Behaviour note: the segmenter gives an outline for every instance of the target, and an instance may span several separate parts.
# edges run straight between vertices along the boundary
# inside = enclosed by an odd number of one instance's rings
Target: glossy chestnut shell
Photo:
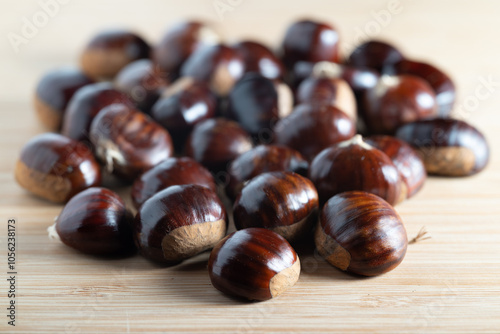
[[[101,179],[100,168],[89,148],[81,143],[58,134],[46,133],[32,138],[23,148],[15,168],[15,177],[18,183],[25,189],[38,196],[51,201],[60,203],[65,202],[79,192],[87,188],[100,185]]]
[[[251,73],[249,72],[259,73],[263,76],[271,80],[278,79],[282,79],[284,75],[284,67],[280,59],[267,47],[260,43],[253,41],[242,41],[232,46],[242,55],[245,68],[245,73]]]
[[[404,60],[404,57],[400,51],[393,46],[385,42],[373,40],[364,43],[356,47],[352,52],[346,61],[347,65],[359,68],[367,67],[373,69],[383,74],[385,69],[390,67],[402,60]]]
[[[213,286],[218,290],[229,295],[252,300],[263,301],[276,297],[295,284],[300,276],[300,261],[295,251],[283,237],[267,229],[255,228],[249,228],[232,233],[217,244],[210,254],[208,265],[208,271]]]
[[[401,263],[406,253],[408,242],[406,232],[401,219],[390,204],[379,197],[369,193],[357,191],[352,191],[339,194],[333,197],[325,204],[320,215],[320,219],[315,236],[315,244],[320,254],[332,265],[342,270],[365,276],[376,276],[392,270]]]

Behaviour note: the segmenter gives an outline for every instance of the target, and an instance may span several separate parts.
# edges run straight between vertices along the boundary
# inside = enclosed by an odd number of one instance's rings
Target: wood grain
[[[4,7],[0,14],[1,27],[0,134],[0,214],[2,224],[0,239],[0,333],[112,333],[153,332],[254,333],[259,332],[412,333],[500,333],[500,111],[500,84],[484,87],[483,80],[500,83],[498,32],[500,28],[498,1],[420,1],[400,0],[401,13],[392,15],[385,26],[378,24],[373,13],[387,10],[390,1],[270,1],[260,0],[232,1],[235,6],[220,19],[213,5],[228,0],[214,0],[182,2],[170,0],[145,0],[140,2],[75,0],[61,6],[59,11],[16,55],[6,38],[10,32],[20,33],[23,17],[30,18],[42,9],[36,0],[2,2]],[[163,269],[138,256],[119,260],[102,260],[86,256],[48,239],[46,230],[62,207],[31,197],[14,183],[13,167],[21,147],[31,136],[44,131],[35,117],[31,102],[34,87],[42,72],[59,65],[74,63],[83,45],[97,29],[116,25],[135,28],[151,41],[157,41],[168,24],[184,17],[197,17],[215,22],[230,41],[243,37],[257,38],[273,44],[281,39],[286,26],[293,18],[310,16],[334,22],[340,29],[345,51],[353,47],[360,31],[367,27],[380,32],[377,36],[395,42],[403,51],[420,59],[431,61],[451,74],[460,89],[456,115],[482,129],[492,147],[491,162],[483,173],[469,178],[431,178],[417,196],[397,207],[411,240],[424,224],[432,238],[409,246],[405,260],[396,270],[380,277],[364,279],[347,275],[330,266],[309,249],[301,250],[302,274],[297,285],[276,299],[263,303],[243,303],[226,297],[211,287],[206,268],[206,253],[175,267]],[[14,216],[18,221],[18,315],[16,329],[6,325],[6,219]],[[475,99],[478,89],[488,97]],[[121,191],[128,198],[127,189]]]

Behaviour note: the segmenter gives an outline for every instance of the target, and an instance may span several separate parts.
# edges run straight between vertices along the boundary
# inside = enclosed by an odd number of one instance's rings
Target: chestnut
[[[238,156],[243,153],[251,149],[253,145],[249,134],[236,122],[220,118],[204,120],[195,126],[188,139],[186,145],[186,155],[194,159],[213,172],[225,171],[228,164]]]
[[[133,107],[133,103],[127,95],[114,89],[111,83],[94,83],[86,86],[78,90],[74,95],[70,101],[64,115],[61,133],[70,138],[80,141],[89,141],[89,133],[91,122],[100,110],[109,105],[115,103],[122,103]]]
[[[280,59],[267,47],[260,43],[253,41],[242,41],[232,46],[242,55],[245,69],[245,73],[254,72],[259,73],[263,76],[271,80],[278,79],[282,79],[284,75],[284,67]]]
[[[117,75],[114,81],[116,89],[128,95],[138,108],[145,113],[149,113],[152,107],[166,88],[169,82],[164,77],[164,73],[161,73],[160,69],[153,64],[151,60],[147,59],[142,59],[133,62],[124,67]]]
[[[293,92],[295,92],[302,81],[309,77],[313,75],[313,69],[316,63],[304,61],[299,61],[294,64],[292,68],[288,69],[285,76],[285,82],[289,85]]]
[[[125,30],[107,30],[99,33],[91,39],[82,52],[80,59],[80,64],[83,72],[93,79],[112,79],[123,67],[132,62],[139,59],[149,58],[150,54],[150,46],[140,37],[136,34]]]
[[[287,69],[291,69],[299,61],[305,61],[315,63],[321,61],[339,62],[340,58],[339,53],[339,35],[336,29],[332,26],[326,23],[309,20],[302,20],[292,24],[287,30],[282,44],[283,62]]]
[[[373,40],[370,40],[356,47],[352,52],[346,61],[347,65],[359,68],[367,67],[375,70],[380,73],[384,73],[384,70],[402,60],[404,60],[404,57],[398,49],[391,45],[385,42]]]
[[[184,21],[176,24],[168,30],[157,45],[153,48],[153,61],[158,65],[162,72],[166,73],[169,80],[174,81],[179,77],[181,68],[186,59],[195,51],[203,47],[218,44],[220,41],[220,36],[214,30],[204,23],[196,21]]]
[[[232,233],[218,243],[211,253],[208,264],[208,271],[213,286],[218,290],[229,295],[252,300],[262,301],[274,298],[293,286],[298,280],[300,273],[300,260],[295,251],[283,237],[269,230],[260,228],[249,228]]]
[[[134,244],[132,224],[133,216],[126,208],[125,204],[118,194],[105,188],[92,187],[77,194],[68,201],[55,221],[54,227],[49,228],[49,236],[59,238],[65,245],[87,254],[106,256],[131,254],[136,249]]]
[[[235,84],[244,74],[244,61],[242,55],[235,49],[222,44],[207,46],[198,49],[186,60],[181,69],[181,76],[186,76],[209,83],[211,90],[219,96],[226,96]]]
[[[164,189],[174,185],[193,184],[201,185],[216,191],[216,185],[212,174],[202,166],[194,160],[188,157],[184,157],[178,158],[172,157],[167,159],[145,172],[134,181],[131,193],[133,205],[138,209],[145,201],[156,193]]]
[[[272,127],[278,120],[287,116],[291,113],[293,106],[293,99],[292,92],[286,84],[278,81],[273,81],[257,73],[248,73],[240,80],[235,84],[228,97],[228,116],[235,120],[248,132],[260,141],[264,141],[268,140],[272,133]]]
[[[58,134],[50,133],[45,133],[32,138],[23,148],[15,168],[15,178],[19,185],[34,194],[42,198],[59,203],[65,202],[79,192],[87,188],[100,185],[101,179],[100,168],[89,148],[81,143]]]
[[[434,175],[453,176],[464,176],[476,174],[484,169],[488,163],[490,152],[488,144],[482,133],[471,125],[463,121],[451,119],[442,118],[431,120],[422,120],[407,124],[398,129],[396,136],[410,144],[419,152],[424,162],[427,172]]]
[[[393,205],[398,203],[406,198],[405,187],[402,187],[402,182],[397,169],[391,160],[386,154],[363,141],[361,135],[356,135],[351,139],[325,149],[318,154],[311,163],[309,170],[309,178],[315,185],[318,192],[321,203],[325,203],[328,199],[341,192],[356,190],[369,192],[378,195]]]
[[[124,104],[113,104],[100,111],[93,121],[90,130],[90,139],[95,148],[96,155],[100,161],[104,163],[107,170],[126,180],[133,180],[140,174],[173,155],[173,146],[169,133],[145,114]]]
[[[141,255],[151,260],[167,264],[175,264],[200,253],[213,247],[225,236],[227,225],[226,213],[222,203],[213,190],[200,185],[175,185],[167,188],[157,193],[145,201],[138,211],[135,220],[135,238]]]
[[[84,74],[79,69],[71,67],[64,67],[49,72],[45,74],[37,85],[34,100],[34,108],[40,120],[46,128],[52,131],[59,131],[61,127],[63,116],[69,101],[78,89],[93,82],[91,79]]]
[[[235,199],[245,184],[251,179],[256,176],[266,172],[279,171],[286,171],[295,172],[302,175],[307,175],[308,163],[298,151],[288,147],[280,145],[260,145],[242,154],[232,161],[228,169],[229,179],[226,188],[226,193],[230,198]]]
[[[337,195],[329,199],[322,209],[318,226],[315,235],[315,242],[318,252],[332,265],[344,271],[365,276],[376,276],[392,270],[401,263],[406,253],[408,243],[406,231],[400,217],[390,204],[374,194],[360,191],[349,191]]]
[[[423,186],[427,177],[426,169],[422,160],[418,153],[408,144],[402,140],[391,136],[378,135],[365,138],[365,142],[385,153],[391,160],[397,169],[403,182],[401,185],[407,189],[402,191],[407,194],[407,198],[414,196]]]
[[[417,77],[408,75],[393,76],[383,75],[375,87],[367,91],[364,97],[363,108],[363,115],[365,123],[370,133],[375,134],[393,134],[399,126],[413,121],[422,119],[433,118],[437,116],[437,108],[436,97],[434,92],[427,82]]]
[[[267,228],[281,235],[290,242],[302,239],[311,231],[317,217],[318,203],[318,194],[312,182],[304,177],[292,172],[277,171],[260,174],[249,181],[243,188],[236,200],[233,207],[234,221],[237,230],[253,227]]]
[[[180,152],[189,134],[195,125],[203,120],[215,117],[217,104],[217,100],[205,82],[195,80],[191,78],[181,78],[171,85],[152,108],[151,115],[157,122],[168,130],[172,137],[175,146]]]
[[[332,145],[350,138],[356,133],[356,126],[353,120],[345,113],[336,107],[329,105],[312,105],[305,104],[296,106],[291,114],[277,123],[274,129],[274,143],[288,146],[295,149],[301,153],[306,159],[310,160],[323,149]]]

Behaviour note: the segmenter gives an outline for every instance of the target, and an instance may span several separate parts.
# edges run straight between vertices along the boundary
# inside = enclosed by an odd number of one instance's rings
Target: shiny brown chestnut
[[[80,65],[83,71],[90,77],[96,79],[112,79],[123,67],[132,62],[139,59],[149,58],[150,54],[150,46],[140,37],[136,34],[125,30],[110,30],[101,32],[94,36],[86,46],[83,51],[80,58]]]
[[[488,163],[490,154],[489,146],[483,134],[478,130],[469,124],[463,121],[451,119],[436,119],[432,120],[423,120],[407,124],[398,129],[396,136],[410,144],[418,151],[424,162],[427,172],[434,175],[453,176],[466,176],[478,173],[484,169]]]
[[[402,192],[407,194],[407,198],[414,196],[423,186],[427,177],[426,169],[422,160],[418,153],[408,144],[402,140],[391,136],[378,135],[365,138],[365,142],[385,153],[391,160],[396,167],[400,175],[403,182],[402,186],[407,188]]]
[[[292,24],[287,30],[282,44],[283,62],[287,69],[291,69],[299,61],[305,61],[315,63],[321,61],[339,62],[340,58],[339,53],[339,35],[336,29],[332,26],[326,23],[309,20],[302,20]]]
[[[398,49],[391,45],[385,42],[373,40],[370,40],[356,47],[352,52],[346,61],[347,65],[360,68],[366,67],[371,68],[381,73],[383,73],[385,69],[404,59],[404,57]]]
[[[176,24],[168,30],[157,45],[153,48],[153,60],[166,75],[170,81],[176,80],[180,75],[180,70],[183,64],[193,52],[203,47],[218,44],[220,41],[220,36],[214,30],[204,23],[196,21],[184,21]]]
[[[220,118],[205,120],[197,124],[194,128],[187,141],[185,150],[187,155],[197,161],[210,170],[214,172],[225,171],[229,163],[241,154],[251,149],[253,144],[249,134],[236,122]]]
[[[158,164],[144,173],[136,179],[132,187],[131,195],[134,206],[138,208],[149,198],[160,191],[174,185],[195,184],[201,185],[216,191],[216,184],[212,175],[210,172],[193,159],[186,157],[177,158],[171,157]]]
[[[312,182],[306,178],[295,173],[278,171],[260,174],[252,179],[244,186],[233,207],[234,222],[237,230],[253,227],[267,228],[281,235],[290,242],[295,242],[307,236],[316,222],[318,206],[318,194]]]
[[[235,49],[219,43],[218,45],[208,46],[198,49],[186,60],[181,69],[181,76],[187,76],[198,80],[207,82],[213,92],[220,96],[226,96],[235,84],[244,74],[244,61],[242,55]]]
[[[286,171],[295,172],[301,175],[307,175],[308,163],[299,152],[286,146],[278,145],[260,145],[236,157],[230,165],[228,170],[229,178],[226,188],[226,193],[231,199],[235,199],[245,184],[254,177],[263,173],[277,171]]]
[[[133,216],[126,208],[125,204],[118,194],[105,188],[92,187],[81,192],[70,199],[56,219],[54,225],[48,229],[50,237],[59,238],[65,245],[87,254],[106,256],[132,254],[136,249],[134,243],[132,226]]]
[[[293,108],[293,96],[291,91],[287,85],[277,80],[271,80],[258,73],[247,73],[244,77],[235,84],[228,97],[228,116],[235,120],[248,132],[261,142],[269,141],[272,134],[272,126],[280,119],[289,115]]]
[[[148,59],[142,59],[133,62],[124,67],[117,75],[114,81],[114,85],[116,89],[128,95],[130,98],[140,110],[146,113],[150,112],[151,108],[166,88],[168,83],[158,67],[154,65],[152,61]]]
[[[126,180],[132,180],[142,173],[168,158],[173,154],[173,145],[168,132],[142,112],[122,104],[113,104],[100,111],[93,121],[90,130],[90,139],[95,148],[96,156],[105,166],[108,171]]]
[[[50,133],[45,133],[32,138],[23,148],[15,168],[15,178],[19,185],[39,197],[58,203],[66,202],[74,195],[87,188],[100,185],[101,179],[100,168],[89,148],[83,144],[58,134]]]
[[[137,214],[135,220],[135,238],[141,255],[151,260],[167,264],[174,264],[198,254],[213,247],[225,236],[227,225],[226,213],[222,203],[213,190],[200,185],[182,185],[169,187],[157,193],[143,203]]]
[[[218,290],[229,295],[252,300],[262,301],[274,298],[293,286],[298,280],[300,273],[300,260],[295,251],[283,237],[269,230],[260,228],[250,228],[238,231],[229,235],[220,242],[216,246],[211,252],[208,264],[208,271],[213,286]]]
[[[352,191],[339,194],[333,197],[325,204],[320,215],[320,219],[315,236],[315,243],[319,253],[331,264],[339,269],[360,275],[369,276],[376,276],[392,270],[401,263],[406,253],[408,243],[406,231],[400,218],[391,205],[376,195],[359,191]]]
[[[245,73],[254,72],[259,73],[263,76],[271,80],[278,79],[282,79],[284,75],[284,67],[281,61],[269,48],[260,43],[253,41],[242,41],[232,46],[243,56]]]
[[[315,185],[318,192],[321,203],[325,203],[330,198],[342,192],[356,190],[369,192],[379,196],[393,205],[398,203],[406,198],[405,187],[402,187],[402,182],[397,169],[391,160],[386,154],[363,141],[361,135],[356,135],[351,139],[325,149],[315,157],[310,166],[309,171],[309,178]]]
[[[329,105],[308,105],[305,104],[296,106],[292,113],[287,117],[278,121],[274,129],[274,143],[288,146],[300,152],[306,159],[311,160],[323,149],[332,145],[350,138],[356,133],[356,127],[354,121],[345,113],[336,107]]]
[[[397,128],[404,124],[418,120],[437,117],[437,108],[436,97],[434,92],[427,82],[417,77],[408,75],[392,76],[383,75],[375,87],[365,93],[362,107],[365,124],[371,134],[394,134]]]
[[[78,69],[73,67],[64,67],[49,72],[45,74],[37,85],[34,100],[34,108],[38,117],[45,127],[52,131],[59,131],[61,127],[64,113],[70,100],[77,90],[86,85],[90,84],[94,81],[88,77]]]
[[[70,138],[80,141],[89,141],[89,134],[90,126],[92,121],[99,111],[105,107],[114,103],[122,103],[133,107],[133,103],[127,95],[114,89],[111,83],[94,83],[86,86],[78,90],[74,95],[70,101],[64,115],[61,133]]]

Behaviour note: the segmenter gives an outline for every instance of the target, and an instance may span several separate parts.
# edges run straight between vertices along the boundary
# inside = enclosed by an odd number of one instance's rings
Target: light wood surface
[[[229,41],[244,37],[256,38],[275,45],[282,38],[286,25],[298,17],[309,16],[334,22],[342,33],[344,51],[352,48],[358,29],[378,29],[373,13],[387,8],[390,1],[322,1],[210,0],[200,1],[147,0],[131,2],[121,1],[73,0],[61,6],[59,11],[16,55],[7,38],[9,32],[19,33],[25,17],[30,18],[42,9],[37,0],[4,1],[0,17],[1,25],[0,134],[1,141],[0,178],[0,243],[0,333],[107,333],[158,332],[255,333],[259,332],[414,333],[500,333],[500,85],[493,86],[487,98],[473,100],[484,78],[500,83],[500,45],[498,41],[500,3],[496,1],[400,1],[401,13],[392,15],[385,26],[378,24],[379,32],[376,37],[393,41],[408,55],[431,61],[451,74],[458,85],[459,95],[456,115],[483,130],[492,148],[491,162],[484,172],[474,177],[453,179],[431,178],[415,198],[396,207],[405,223],[410,239],[425,225],[432,238],[410,246],[404,261],[396,270],[380,277],[365,279],[349,276],[335,269],[310,252],[302,256],[302,273],[298,284],[275,300],[262,303],[243,303],[228,298],[212,288],[206,270],[206,253],[172,269],[156,266],[138,256],[114,261],[88,257],[48,239],[46,230],[62,208],[27,195],[13,180],[13,167],[22,146],[31,136],[44,131],[35,119],[31,101],[34,86],[43,72],[58,65],[73,63],[81,47],[94,32],[104,27],[117,26],[131,27],[142,33],[153,43],[170,23],[187,16],[210,20],[220,27]],[[6,224],[9,217],[18,219],[17,327],[13,328],[6,324],[7,291],[6,274]],[[212,5],[220,3],[233,3],[234,7],[220,18]]]

